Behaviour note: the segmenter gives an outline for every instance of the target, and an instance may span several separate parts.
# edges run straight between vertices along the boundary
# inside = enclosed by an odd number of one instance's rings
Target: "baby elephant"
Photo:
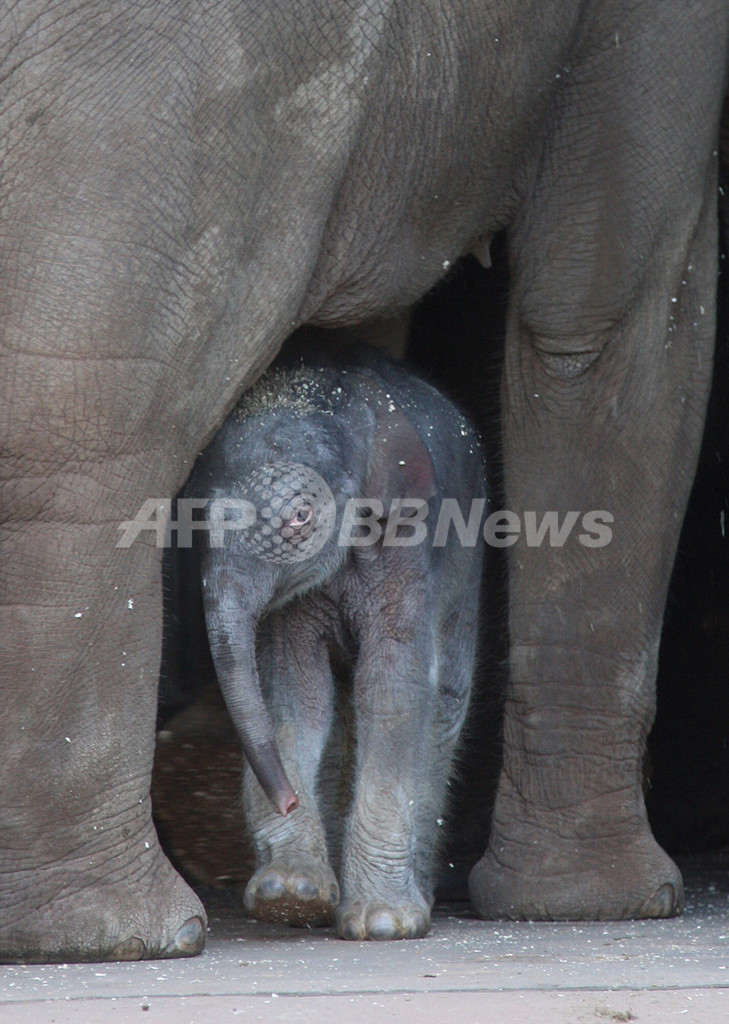
[[[244,780],[244,804],[259,864],[245,891],[245,905],[255,917],[297,924],[336,923],[340,936],[350,939],[389,939],[422,937],[429,928],[445,793],[457,740],[466,714],[474,668],[483,541],[478,528],[485,501],[482,456],[474,431],[446,399],[421,380],[366,349],[336,360],[322,356],[273,367],[247,392],[199,461],[186,494],[199,496],[207,518],[202,569],[207,630],[220,685],[249,763]]]

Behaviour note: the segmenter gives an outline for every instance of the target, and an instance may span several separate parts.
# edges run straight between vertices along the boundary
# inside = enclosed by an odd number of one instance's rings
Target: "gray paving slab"
[[[482,922],[472,917],[464,905],[439,907],[430,935],[419,941],[388,943],[347,943],[330,931],[306,931],[249,921],[231,900],[212,900],[207,952],[192,960],[122,964],[17,966],[0,967],[0,1024],[127,1024],[205,1024],[222,1021],[279,1022],[409,1022],[475,1024],[512,1021],[516,1024],[607,1024],[618,1021],[661,1022],[676,1020],[699,1024],[729,1023],[729,872],[706,864],[689,872],[687,909],[684,917],[670,921],[573,924]]]

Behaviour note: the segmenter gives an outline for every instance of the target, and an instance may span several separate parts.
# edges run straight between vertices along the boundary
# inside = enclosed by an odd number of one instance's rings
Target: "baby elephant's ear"
[[[431,457],[426,444],[405,412],[398,407],[393,397],[383,389],[379,383],[369,378],[366,388],[368,404],[374,415],[374,430],[366,476],[364,497],[381,500],[386,507],[395,498],[413,498],[427,501],[437,493],[435,473]]]

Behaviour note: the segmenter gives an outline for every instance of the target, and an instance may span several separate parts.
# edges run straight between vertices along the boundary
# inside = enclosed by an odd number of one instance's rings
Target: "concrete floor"
[[[328,931],[301,931],[244,920],[237,906],[217,896],[209,900],[210,930],[206,953],[192,960],[115,964],[0,967],[0,1024],[220,1024],[224,1022],[289,1022],[402,1024],[607,1024],[611,1022],[725,1024],[729,1021],[729,870],[715,857],[684,867],[689,902],[684,917],[670,921],[567,924],[481,922],[468,916],[467,906],[455,905],[438,908],[430,935],[423,940],[391,943],[345,943]]]

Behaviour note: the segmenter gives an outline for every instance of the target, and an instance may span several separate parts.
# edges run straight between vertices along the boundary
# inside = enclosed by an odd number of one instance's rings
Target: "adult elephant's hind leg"
[[[700,440],[703,406],[711,361],[709,339],[693,326],[711,306],[713,253],[690,246],[686,265],[703,263],[705,288],[686,287],[673,307],[669,290],[645,293],[635,322],[617,329],[591,368],[574,377],[554,371],[558,362],[533,349],[512,354],[507,392],[508,505],[525,518],[536,511],[536,523],[556,512],[562,524],[572,510],[609,512],[611,537],[603,547],[588,546],[609,538],[578,524],[562,547],[552,546],[548,532],[537,547],[522,538],[510,555],[511,682],[506,702],[503,763],[488,850],[471,875],[471,897],[483,916],[579,919],[668,916],[683,908],[680,873],[650,835],[642,794],[642,759],[654,712],[654,686],[662,613],[671,567]],[[640,337],[656,337],[656,315],[661,306],[674,317],[671,345],[651,354],[654,365],[624,362],[626,351]],[[714,246],[707,213],[699,233]]]
[[[681,911],[684,896],[679,871],[650,834],[641,789],[642,755],[654,713],[656,660],[667,585],[699,448],[711,366],[716,257],[715,178],[711,124],[719,101],[710,88],[691,91],[690,147],[671,124],[673,96],[649,96],[650,111],[639,105],[621,110],[621,97],[589,88],[600,68],[575,69],[574,91],[579,103],[582,72],[593,108],[582,109],[582,124],[604,125],[580,160],[569,109],[544,158],[529,220],[516,226],[512,238],[515,278],[504,387],[506,488],[509,507],[538,525],[545,514],[604,510],[612,516],[611,537],[578,524],[565,543],[522,536],[510,553],[511,682],[506,703],[503,762],[489,847],[469,879],[472,899],[481,916],[541,919],[588,919],[668,916]],[[668,181],[651,180],[649,154],[660,154]],[[690,56],[678,51],[673,68],[679,78]],[[592,62],[610,59],[605,49]]]

